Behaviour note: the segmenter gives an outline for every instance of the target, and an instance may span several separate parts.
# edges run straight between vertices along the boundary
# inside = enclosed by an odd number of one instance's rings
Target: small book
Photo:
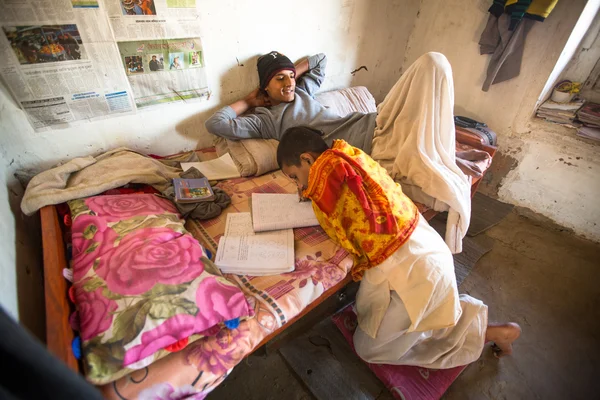
[[[313,209],[311,202],[300,202],[298,194],[274,194],[252,193],[252,218],[254,231],[259,232],[284,229],[318,226],[319,224]]]
[[[175,178],[173,179],[175,195],[175,201],[179,203],[190,203],[210,201],[214,200],[215,196],[211,186],[207,178],[191,179]]]
[[[222,180],[242,177],[229,153],[227,153],[217,159],[201,162],[181,162],[181,168],[185,171],[193,167],[199,170],[204,176],[210,180]]]
[[[260,276],[281,274],[293,271],[295,267],[294,236],[292,229],[283,230],[260,233],[255,233],[252,227],[252,221],[250,213],[229,213],[227,218],[224,236],[220,238],[215,259],[215,263],[223,273],[230,273],[240,275]]]

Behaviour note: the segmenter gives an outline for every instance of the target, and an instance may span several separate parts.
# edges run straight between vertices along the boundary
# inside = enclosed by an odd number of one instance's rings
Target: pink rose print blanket
[[[102,394],[108,399],[202,399],[226,379],[231,370],[258,346],[266,337],[282,328],[326,291],[345,279],[352,265],[352,257],[330,239],[320,227],[295,229],[295,245],[296,267],[293,272],[279,275],[255,277],[249,276],[225,275],[228,280],[241,288],[254,310],[255,316],[240,322],[239,327],[216,329],[214,337],[207,335],[191,343],[181,351],[172,353],[148,366],[101,387]],[[203,246],[214,254],[220,238],[224,232],[228,212],[250,212],[249,199],[252,193],[296,193],[295,184],[280,171],[258,177],[233,179],[221,182],[217,185],[231,196],[232,203],[218,218],[202,221],[188,219],[185,227]]]
[[[195,238],[186,231],[178,211],[169,201],[152,194],[132,194],[99,196],[69,201],[72,218],[72,263],[74,283],[74,298],[79,316],[79,327],[87,379],[96,384],[110,382],[133,370],[144,367],[167,354],[170,349],[184,346],[191,335],[193,340],[218,332],[225,322],[236,324],[238,319],[252,315],[253,311],[239,288],[221,276],[207,259],[204,249]]]

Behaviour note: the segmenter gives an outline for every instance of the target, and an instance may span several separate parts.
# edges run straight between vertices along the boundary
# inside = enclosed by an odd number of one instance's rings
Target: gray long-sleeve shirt
[[[314,97],[325,78],[325,69],[327,61],[325,54],[319,54],[309,57],[309,70],[297,80],[294,101],[287,103],[282,103],[273,107],[256,107],[254,113],[238,117],[233,109],[227,105],[218,111],[206,121],[205,125],[209,133],[232,140],[255,138],[273,139],[280,140],[284,132],[289,128],[302,125],[318,129],[324,132],[324,138],[329,145],[336,139],[343,139],[351,145],[357,147],[370,154],[376,122],[377,113],[353,113],[341,118],[319,103]]]

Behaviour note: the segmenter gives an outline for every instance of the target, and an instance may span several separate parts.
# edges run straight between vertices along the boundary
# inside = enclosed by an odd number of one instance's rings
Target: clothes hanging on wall
[[[492,5],[488,11],[494,16],[498,18],[502,14],[506,12],[511,18],[511,22],[509,26],[509,30],[514,30],[521,19],[526,18],[540,21],[544,21],[552,11],[558,2],[558,0],[494,0]]]
[[[488,21],[479,41],[480,49],[480,54],[493,54],[488,67],[486,79],[482,87],[482,91],[488,91],[491,85],[511,79],[519,75],[522,61],[526,36],[534,21],[543,21],[554,8],[559,0],[494,0],[489,10]]]
[[[493,22],[493,28],[489,30],[484,30],[485,37],[482,35],[480,51],[483,55],[483,48],[487,51],[491,50],[490,41],[499,36],[499,41],[493,52],[490,62],[488,66],[487,75],[483,85],[482,90],[487,92],[492,84],[503,82],[513,78],[520,74],[521,63],[523,56],[526,35],[529,31],[534,21],[527,19],[521,20],[513,31],[509,30],[510,18],[508,14],[503,14]]]

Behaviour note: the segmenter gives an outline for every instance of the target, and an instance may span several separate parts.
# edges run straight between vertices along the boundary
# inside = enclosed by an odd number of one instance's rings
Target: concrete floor
[[[515,346],[515,355],[496,360],[487,347],[479,361],[469,366],[445,394],[444,399],[585,399],[598,398],[597,388],[600,377],[600,245],[579,238],[551,223],[529,219],[514,211],[499,224],[483,234],[495,240],[494,249],[480,260],[460,288],[460,293],[467,293],[484,301],[489,307],[490,321],[516,321],[522,326],[523,334]],[[236,368],[228,379],[207,398],[211,400],[241,398],[247,400],[284,399],[289,400],[312,399],[312,395],[294,376],[277,352],[266,356],[253,356]]]

